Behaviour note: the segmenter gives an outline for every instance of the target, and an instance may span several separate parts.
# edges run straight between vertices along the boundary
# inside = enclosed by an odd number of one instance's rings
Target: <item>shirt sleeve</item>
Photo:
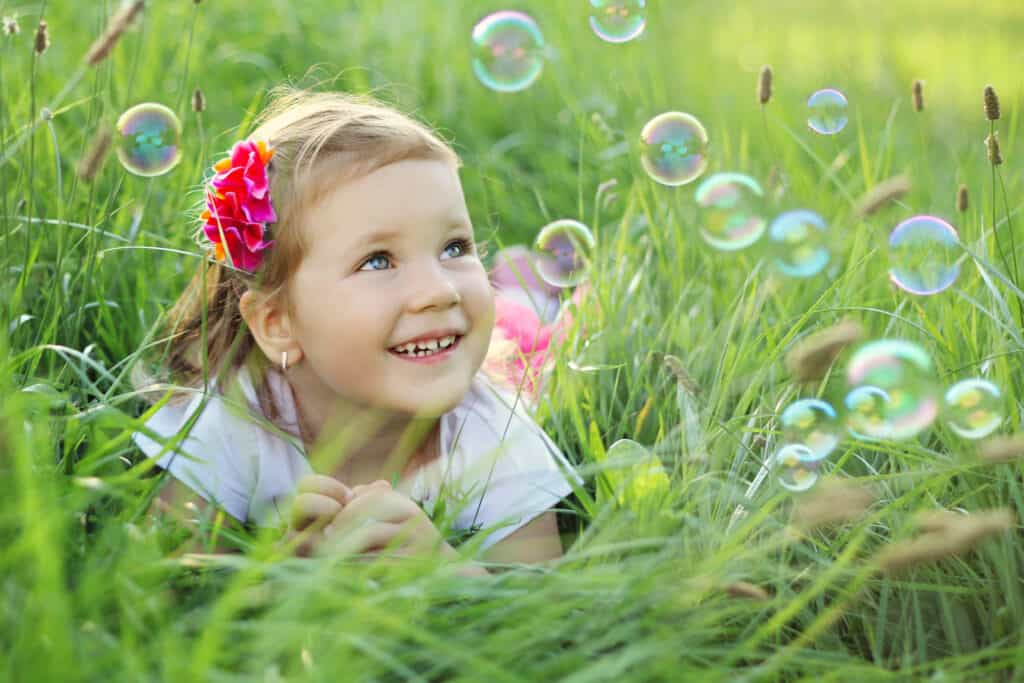
[[[499,420],[498,430],[491,453],[474,458],[472,480],[479,485],[478,494],[470,497],[460,513],[461,525],[468,528],[476,526],[485,538],[480,548],[486,549],[507,537],[552,507],[573,491],[571,479],[581,486],[584,481],[550,438],[519,405],[513,413],[505,401],[500,401],[505,410],[498,410],[497,415],[511,416],[507,433],[502,440],[505,422]],[[474,444],[466,444],[466,448],[473,448]]]
[[[235,518],[243,522],[247,520],[250,499],[255,482],[255,452],[246,447],[252,432],[237,417],[229,413],[218,396],[212,396],[203,407],[203,395],[198,395],[187,404],[167,404],[156,411],[145,423],[145,429],[135,432],[132,437],[135,444],[150,458],[155,458],[157,464],[204,499],[221,507]],[[175,446],[175,437],[186,430],[190,417],[198,410],[202,410],[184,439]],[[229,440],[226,436],[229,432],[233,437]]]

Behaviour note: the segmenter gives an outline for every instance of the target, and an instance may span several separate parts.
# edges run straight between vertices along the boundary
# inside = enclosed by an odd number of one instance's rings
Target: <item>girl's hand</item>
[[[288,529],[283,541],[290,546],[295,541],[295,554],[308,558],[324,540],[323,530],[335,517],[364,487],[357,486],[354,490],[335,479],[327,476],[314,474],[303,478],[297,485],[298,494],[292,503]]]
[[[320,546],[332,553],[353,554],[372,554],[385,550],[389,555],[408,556],[439,552],[446,557],[455,557],[459,554],[445,542],[424,511],[412,500],[400,492],[393,490],[387,482],[379,481],[366,486],[357,486],[353,490],[356,494],[352,500],[335,514],[334,518],[323,530],[324,543]]]

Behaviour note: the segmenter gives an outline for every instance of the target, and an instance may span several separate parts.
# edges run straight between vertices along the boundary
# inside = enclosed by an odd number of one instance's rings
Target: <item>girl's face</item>
[[[440,415],[454,407],[465,395],[486,354],[495,318],[492,288],[476,250],[472,226],[456,169],[449,163],[433,160],[404,160],[339,184],[305,212],[306,253],[289,286],[292,335],[305,356],[289,373],[304,402],[324,411],[341,399],[351,404],[422,416]],[[417,341],[436,351],[431,356],[407,352],[406,344]]]

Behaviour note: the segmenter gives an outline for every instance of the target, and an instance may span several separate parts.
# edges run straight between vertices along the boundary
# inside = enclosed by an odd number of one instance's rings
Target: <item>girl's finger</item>
[[[301,493],[315,493],[333,498],[341,505],[347,504],[354,496],[353,490],[335,478],[318,474],[313,474],[300,479],[296,489]]]
[[[334,498],[316,493],[302,493],[296,497],[292,504],[291,513],[291,526],[295,529],[301,531],[314,522],[321,519],[326,524],[336,517],[338,513],[345,508]]]
[[[359,527],[365,518],[372,518],[378,521],[401,524],[415,514],[418,510],[413,503],[400,494],[389,490],[380,490],[372,489],[356,497],[335,516],[325,533],[342,532],[346,529]]]
[[[385,480],[377,480],[369,484],[359,485],[352,488],[353,495],[360,495],[371,490],[381,489],[386,490],[392,488],[390,483]]]
[[[326,534],[325,542],[319,546],[322,550],[335,554],[361,554],[386,548],[403,528],[402,524],[374,521],[359,528],[355,528],[345,533]]]

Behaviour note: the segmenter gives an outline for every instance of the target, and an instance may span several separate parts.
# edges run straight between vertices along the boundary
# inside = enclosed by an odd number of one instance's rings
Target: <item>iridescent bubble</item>
[[[707,243],[718,250],[729,251],[742,249],[756,242],[764,233],[768,222],[761,214],[761,203],[764,193],[757,181],[745,175],[736,173],[717,173],[702,181],[695,193],[695,200],[699,210],[700,234]]]
[[[516,11],[503,10],[486,16],[475,25],[472,32],[473,50],[472,68],[476,76],[487,87],[498,92],[516,92],[527,88],[539,78],[544,64],[544,38],[536,22],[527,14]]]
[[[830,253],[827,247],[827,225],[822,217],[810,210],[795,210],[781,214],[773,220],[768,229],[768,234],[775,265],[783,274],[795,277],[811,277],[821,272],[830,261]]]
[[[913,437],[928,427],[936,418],[939,408],[939,390],[934,378],[933,363],[927,352],[920,346],[909,341],[884,339],[871,342],[858,349],[851,357],[847,369],[847,380],[850,387],[869,386],[883,390],[887,396],[883,411],[884,428],[879,431],[886,435],[874,438],[904,439]]]
[[[795,492],[805,491],[812,487],[817,480],[823,458],[814,453],[809,447],[803,444],[788,444],[781,447],[774,456],[774,467],[779,483],[788,490]]]
[[[950,387],[945,396],[946,419],[949,426],[954,432],[966,439],[980,439],[989,435],[1003,423],[1003,411],[1002,396],[999,388],[988,380],[974,378],[961,381]]]
[[[818,399],[801,399],[789,405],[782,413],[779,418],[783,431],[783,440],[787,443],[796,443],[806,445],[817,457],[825,457],[834,450],[840,441],[841,427],[836,412],[830,404]]]
[[[848,103],[846,98],[840,91],[833,89],[822,89],[812,94],[808,100],[809,113],[808,118],[808,125],[814,132],[824,135],[833,135],[839,133],[846,125],[848,121]]]
[[[175,167],[181,158],[180,142],[181,126],[177,117],[171,109],[158,103],[142,103],[129,108],[119,118],[116,124],[118,135],[116,146],[116,153],[121,163],[129,172],[139,176],[148,177],[163,175]]]
[[[590,230],[582,223],[568,218],[552,222],[541,229],[536,238],[534,248],[538,255],[537,266],[538,273],[546,282],[557,287],[572,287],[583,281],[592,258],[596,242]]]
[[[888,393],[878,387],[868,386],[860,386],[849,392],[844,401],[846,408],[846,423],[849,433],[856,438],[867,440],[882,440],[889,438],[889,426],[886,420],[887,405],[889,401]]]
[[[591,27],[596,35],[603,40],[614,43],[623,43],[636,38],[643,33],[646,23],[646,0],[589,0],[593,10],[589,19]]]
[[[641,161],[643,168],[653,180],[668,186],[680,186],[693,181],[705,171],[708,163],[707,157],[708,135],[700,121],[688,113],[672,111],[660,114],[649,121],[641,131],[642,152]]]
[[[960,272],[959,256],[961,251],[956,230],[947,222],[934,216],[920,215],[906,220],[895,227],[889,238],[890,278],[895,285],[911,294],[928,295],[939,293],[954,283]]]

